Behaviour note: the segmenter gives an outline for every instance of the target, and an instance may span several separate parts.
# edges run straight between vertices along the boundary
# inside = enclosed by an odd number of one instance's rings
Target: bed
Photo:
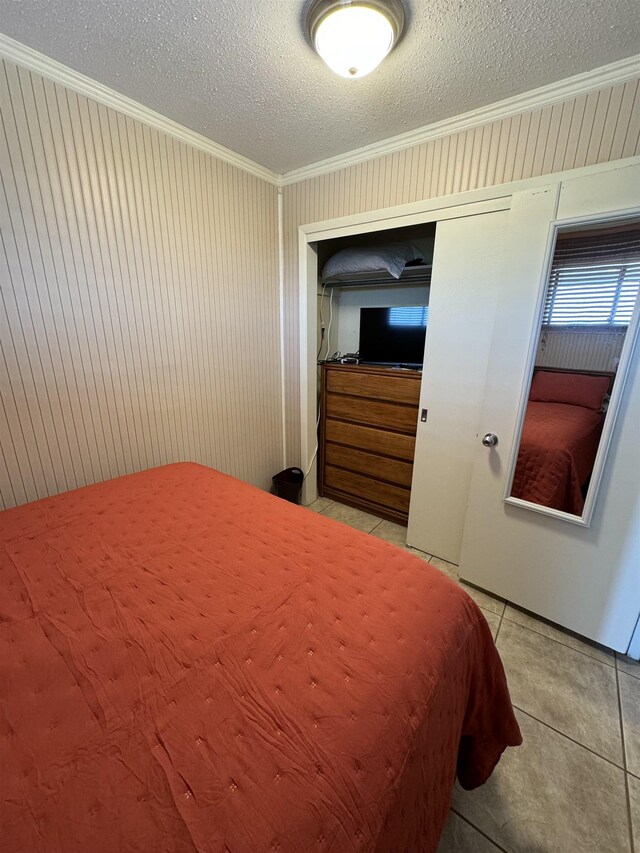
[[[537,370],[533,378],[523,426],[511,493],[514,497],[581,516],[584,506],[584,495],[593,467],[604,422],[603,399],[612,386],[613,374],[594,374],[572,371]]]
[[[242,853],[269,851],[435,851],[447,814],[455,775],[467,789],[485,782],[506,746],[521,743],[501,663],[482,612],[461,588],[425,562],[382,541],[277,498],[206,467],[188,463],[163,466],[0,513],[0,777],[4,850],[40,851],[208,851]]]

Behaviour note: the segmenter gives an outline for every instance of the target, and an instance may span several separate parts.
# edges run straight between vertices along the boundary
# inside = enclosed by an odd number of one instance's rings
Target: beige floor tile
[[[628,774],[627,779],[629,787],[629,793],[632,829],[636,853],[640,853],[640,779]]]
[[[629,853],[630,847],[623,771],[523,713],[517,712],[524,739],[522,747],[507,750],[487,784],[471,792],[463,792],[457,785],[454,795],[454,808],[510,853],[618,853]]]
[[[625,655],[623,655],[616,653],[617,666],[620,671],[639,679],[640,679],[640,661],[633,660]]]
[[[406,542],[407,528],[388,520],[384,520],[372,531],[372,535],[403,548],[407,547]]]
[[[428,561],[446,575],[457,582],[459,580],[458,567],[454,564],[433,556],[430,556]]]
[[[326,516],[342,522],[354,528],[369,534],[382,520],[378,517],[355,508],[336,502],[332,504],[321,513]]]
[[[620,696],[622,711],[627,769],[636,776],[640,778],[640,680],[619,671]]]
[[[321,512],[330,506],[335,502],[329,498],[323,497],[318,497],[316,500],[306,506],[306,508],[311,510],[315,512]]]
[[[496,639],[501,620],[501,616],[498,614],[481,608],[484,616],[491,630],[495,642]]]
[[[502,616],[505,609],[505,602],[489,593],[474,587],[461,581],[461,585],[465,590],[476,602],[483,610],[488,610]]]
[[[430,555],[411,546],[407,546],[407,551],[411,554],[427,562],[429,562],[433,559]]]
[[[536,618],[535,616],[522,611],[508,603],[505,612],[505,618],[517,623],[586,654],[595,659],[610,665],[615,665],[614,653],[569,633],[558,627]]]
[[[371,535],[375,536],[402,548],[412,555],[429,562],[432,560],[431,556],[413,547],[406,544],[407,528],[403,526],[384,519],[372,532]]]
[[[453,812],[450,812],[450,816],[443,832],[437,853],[499,853],[499,848],[486,838],[482,834]]]
[[[407,552],[427,562],[431,561],[431,555],[425,552],[421,551],[417,549],[412,546],[407,545],[406,548]]]
[[[512,700],[518,707],[619,765],[623,763],[615,669],[533,631],[504,619],[496,642],[507,674]]]

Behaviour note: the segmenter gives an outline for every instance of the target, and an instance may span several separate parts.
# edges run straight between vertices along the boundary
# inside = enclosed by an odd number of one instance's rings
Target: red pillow
[[[554,372],[539,370],[534,373],[529,396],[530,401],[563,403],[579,406],[598,411],[602,408],[603,399],[608,390],[611,381],[610,377],[589,375],[576,373]]]

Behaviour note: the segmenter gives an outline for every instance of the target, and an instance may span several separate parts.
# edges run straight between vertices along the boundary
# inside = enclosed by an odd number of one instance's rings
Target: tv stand
[[[319,455],[319,493],[403,525],[407,525],[420,392],[421,370],[384,366],[341,364],[322,364],[320,440]]]

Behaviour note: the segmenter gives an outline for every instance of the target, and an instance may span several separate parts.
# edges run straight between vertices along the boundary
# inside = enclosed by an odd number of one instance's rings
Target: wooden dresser
[[[319,488],[320,494],[402,524],[407,525],[415,444],[421,376],[421,372],[360,365],[323,364],[322,370],[321,423],[319,457]]]

